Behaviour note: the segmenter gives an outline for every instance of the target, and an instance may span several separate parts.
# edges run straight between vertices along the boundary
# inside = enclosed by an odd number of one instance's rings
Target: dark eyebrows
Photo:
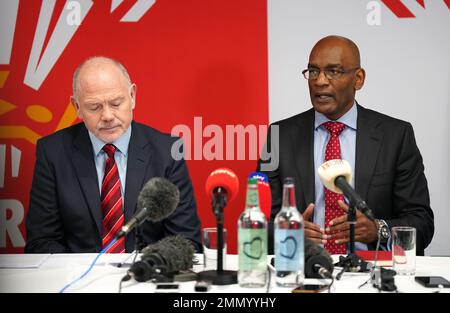
[[[344,67],[340,64],[327,64],[325,67],[325,69],[336,68],[340,68]],[[308,63],[308,68],[315,68],[320,69],[320,67],[316,65]]]
[[[325,68],[341,68],[344,67],[340,64],[327,64]]]

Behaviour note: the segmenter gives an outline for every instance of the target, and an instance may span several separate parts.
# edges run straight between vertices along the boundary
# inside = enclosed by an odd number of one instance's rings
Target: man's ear
[[[132,108],[133,109],[135,108],[136,98],[136,94],[137,88],[136,84],[133,83],[130,87],[130,93]]]
[[[361,69],[356,70],[355,76],[356,74],[355,86],[355,90],[359,90],[363,87],[365,80],[365,78],[366,74],[364,69],[363,68],[359,68]]]
[[[77,114],[78,118],[82,119],[82,116],[79,104],[78,103],[74,96],[71,96],[70,99],[70,101],[74,108]]]

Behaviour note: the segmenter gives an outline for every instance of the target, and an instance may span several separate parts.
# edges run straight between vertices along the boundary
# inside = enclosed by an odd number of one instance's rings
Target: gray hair
[[[129,75],[125,67],[118,61],[114,59],[108,57],[100,56],[94,56],[87,59],[80,64],[75,70],[73,76],[72,88],[73,90],[73,95],[76,99],[76,94],[77,88],[76,84],[79,73],[85,64],[95,61],[102,60],[113,62],[112,63],[114,64],[120,69],[127,81],[129,86],[131,86],[131,80]]]

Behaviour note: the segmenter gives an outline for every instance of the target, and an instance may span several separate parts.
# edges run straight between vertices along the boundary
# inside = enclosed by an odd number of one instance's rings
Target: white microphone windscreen
[[[351,185],[352,176],[352,172],[350,164],[347,161],[339,159],[333,159],[335,160],[330,160],[322,164],[318,169],[318,174],[322,182],[326,188],[332,191],[337,193],[342,194],[341,190],[335,186],[334,182],[337,176],[341,176],[345,177],[346,181]]]

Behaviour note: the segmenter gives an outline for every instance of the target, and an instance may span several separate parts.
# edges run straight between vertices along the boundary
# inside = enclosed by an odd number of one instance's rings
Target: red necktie
[[[108,157],[106,161],[104,176],[101,188],[101,207],[103,215],[102,230],[102,248],[105,248],[114,239],[117,232],[123,225],[124,220],[122,198],[118,168],[114,158],[116,147],[111,144],[106,144],[103,148]],[[125,239],[123,236],[105,252],[108,253],[123,253],[125,250]]]
[[[345,124],[338,122],[327,122],[322,125],[328,130],[330,134],[330,138],[327,144],[325,154],[325,161],[336,159],[341,159],[341,155],[340,144],[339,136],[345,127]],[[337,201],[340,200],[344,200],[344,195],[333,192],[325,188],[325,227],[328,227],[330,221],[337,217],[341,216],[345,212],[338,206]],[[345,244],[335,244],[334,240],[328,240],[325,246],[329,253],[334,254],[346,254],[347,248]]]

